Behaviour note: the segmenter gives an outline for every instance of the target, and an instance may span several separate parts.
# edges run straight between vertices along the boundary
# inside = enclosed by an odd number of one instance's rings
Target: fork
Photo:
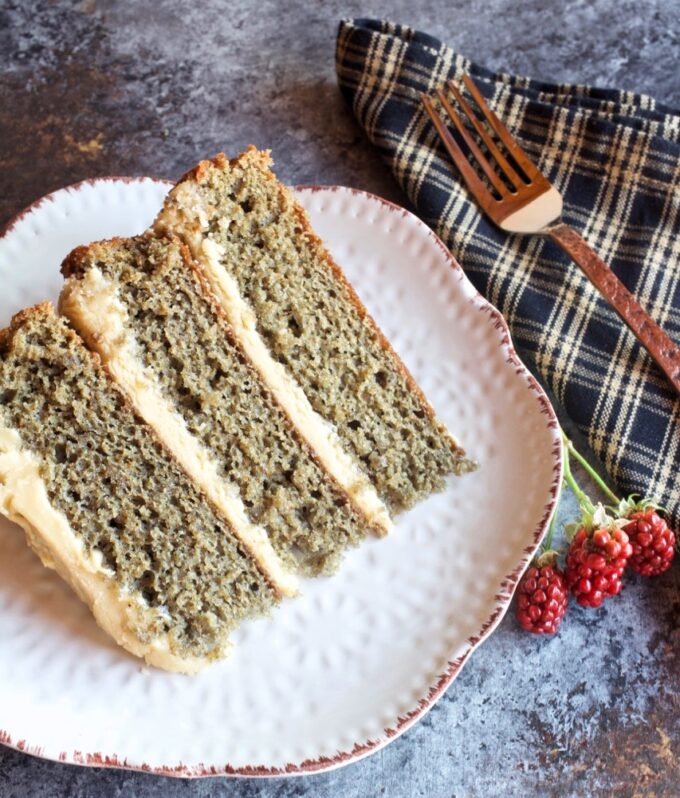
[[[680,350],[671,339],[647,313],[609,267],[575,230],[560,220],[563,204],[562,196],[537,168],[487,104],[471,78],[465,75],[463,81],[487,123],[487,128],[452,80],[447,85],[456,102],[483,144],[488,154],[484,153],[442,89],[436,89],[436,95],[442,107],[452,121],[478,167],[484,174],[493,190],[483,180],[466,155],[428,95],[421,95],[422,102],[449,154],[459,170],[469,190],[483,210],[495,224],[507,232],[544,235],[564,250],[579,267],[625,322],[671,382],[676,391],[680,394]],[[498,138],[492,137],[489,127]]]

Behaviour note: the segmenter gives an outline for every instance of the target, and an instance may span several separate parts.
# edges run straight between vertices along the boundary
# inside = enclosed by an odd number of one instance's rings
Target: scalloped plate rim
[[[304,184],[293,187],[296,192],[349,192],[367,197],[407,217],[413,217],[436,243],[447,261],[464,285],[470,302],[486,313],[497,334],[499,347],[510,365],[514,366],[516,375],[539,403],[552,439],[552,481],[549,500],[519,563],[502,581],[494,598],[494,609],[477,634],[469,639],[458,656],[448,661],[446,670],[438,676],[428,692],[407,715],[396,718],[394,725],[384,729],[382,738],[358,743],[349,751],[338,752],[334,757],[323,757],[288,765],[284,768],[256,765],[233,767],[229,765],[172,765],[152,766],[119,758],[116,754],[86,753],[79,751],[61,752],[59,756],[45,755],[41,746],[22,739],[16,739],[0,726],[0,744],[16,751],[49,761],[86,767],[101,767],[188,779],[211,777],[268,778],[300,776],[332,771],[377,752],[405,732],[426,714],[453,682],[473,652],[491,635],[507,612],[518,582],[539,546],[548,523],[555,509],[562,476],[562,440],[557,416],[544,390],[516,353],[507,323],[500,311],[481,295],[466,276],[462,268],[443,242],[423,221],[406,209],[371,192],[350,187],[318,184]],[[155,183],[173,185],[172,181],[146,176],[102,176],[78,181],[42,196],[11,217],[0,229],[0,241],[42,204],[55,200],[56,195],[77,191],[86,186],[96,187],[100,183]]]

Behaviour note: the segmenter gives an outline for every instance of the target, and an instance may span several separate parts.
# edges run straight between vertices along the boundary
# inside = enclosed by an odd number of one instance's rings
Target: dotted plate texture
[[[418,719],[447,688],[472,650],[493,630],[507,608],[515,586],[537,546],[554,507],[555,489],[561,477],[561,448],[555,415],[543,392],[516,357],[503,319],[473,288],[458,265],[429,228],[411,214],[372,195],[344,188],[309,187],[296,190],[313,224],[445,422],[481,466],[475,473],[451,481],[447,489],[399,518],[393,534],[349,552],[335,577],[305,581],[301,598],[286,601],[270,618],[250,623],[236,633],[232,657],[193,678],[152,670],[116,646],[96,625],[88,610],[53,572],[44,569],[26,545],[21,529],[3,520],[0,527],[0,742],[47,758],[82,764],[133,768],[180,776],[293,774],[333,768],[376,751]],[[91,181],[58,191],[33,205],[11,223],[0,242],[0,327],[19,309],[47,298],[55,302],[61,285],[60,261],[74,245],[116,235],[133,235],[145,229],[161,205],[168,184],[156,180],[111,178]]]

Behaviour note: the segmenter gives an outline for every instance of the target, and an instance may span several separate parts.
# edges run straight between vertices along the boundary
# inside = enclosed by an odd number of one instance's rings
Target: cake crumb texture
[[[228,633],[245,618],[267,614],[276,600],[273,590],[239,545],[225,521],[216,513],[128,405],[94,355],[88,352],[66,323],[46,304],[19,314],[0,336],[0,417],[4,425],[17,431],[25,447],[39,459],[40,470],[51,504],[66,517],[88,556],[98,552],[103,572],[118,585],[121,594],[136,596],[139,604],[154,611],[143,616],[154,619],[133,629],[142,644],[164,638],[175,655],[211,659],[222,655]]]
[[[146,234],[137,238],[101,242],[73,252],[63,268],[69,276],[82,276],[88,269],[97,268],[118,287],[118,296],[128,312],[127,322],[135,338],[138,356],[160,386],[163,393],[182,416],[190,433],[197,438],[216,462],[224,479],[236,485],[250,520],[265,528],[276,553],[290,570],[309,576],[332,573],[346,548],[363,540],[367,531],[364,521],[353,509],[346,493],[326,474],[246,358],[200,278],[178,241]]]
[[[157,225],[162,228],[165,220],[172,220],[176,232],[192,243],[199,228],[220,247],[223,267],[237,280],[239,291],[256,313],[258,330],[276,360],[284,365],[303,389],[315,411],[332,424],[370,478],[382,499],[395,512],[409,507],[444,486],[445,476],[468,471],[474,466],[434,414],[432,408],[359,301],[340,270],[311,229],[305,212],[269,169],[269,154],[252,149],[230,162],[221,156],[212,161],[204,161],[184,178],[199,187],[200,207],[182,207],[182,182],[171,191]]]

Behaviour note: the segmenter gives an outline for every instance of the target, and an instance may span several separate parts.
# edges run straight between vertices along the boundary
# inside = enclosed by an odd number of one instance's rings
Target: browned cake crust
[[[385,353],[393,359],[412,392],[416,396],[423,410],[431,420],[436,420],[436,415],[434,409],[416,381],[362,302],[341,268],[332,257],[321,238],[317,235],[311,226],[306,212],[297,200],[293,197],[296,216],[300,226],[300,232],[305,234],[314,247],[318,248],[319,253],[335,276],[343,286],[361,319],[367,323]],[[211,166],[223,169],[225,165],[236,166],[246,156],[258,156],[264,166],[263,177],[275,185],[280,195],[291,196],[290,192],[280,183],[268,167],[271,162],[271,150],[259,150],[252,144],[247,147],[245,152],[234,158],[230,159],[222,152],[211,159],[204,159],[182,176],[178,183],[189,180],[202,184],[208,177]],[[464,450],[447,431],[443,430],[447,437],[451,451],[456,454],[464,454]]]
[[[3,429],[3,453],[8,458],[0,487],[1,510],[24,527],[28,541],[48,567],[54,567],[92,609],[97,621],[119,644],[158,667],[193,673],[225,653],[228,632],[244,619],[267,613],[277,601],[276,589],[225,518],[188,476],[176,459],[138,415],[97,355],[86,349],[77,334],[45,302],[16,314],[7,328],[0,332],[0,418]],[[19,468],[21,479],[13,480],[12,469]]]
[[[79,335],[72,328],[67,328],[66,335],[70,341],[82,347],[97,368],[103,371],[107,376],[111,390],[116,394],[121,405],[141,424],[146,428],[148,434],[163,452],[164,456],[178,468],[184,470],[172,451],[157,436],[140,415],[125,393],[116,382],[106,365],[97,353],[86,347]],[[0,353],[3,357],[9,354],[12,350],[15,335],[26,322],[34,318],[45,318],[56,313],[51,301],[44,301],[36,305],[17,312],[12,318],[8,327],[0,330]],[[279,599],[282,595],[271,581],[268,574],[253,559],[253,564]],[[220,512],[199,487],[194,485],[197,492],[201,494],[203,500],[217,516],[222,517]],[[89,248],[88,246],[77,247],[78,253],[73,260],[73,264],[80,262]],[[124,241],[125,239],[118,237],[110,241]],[[73,250],[72,255],[77,251]]]

